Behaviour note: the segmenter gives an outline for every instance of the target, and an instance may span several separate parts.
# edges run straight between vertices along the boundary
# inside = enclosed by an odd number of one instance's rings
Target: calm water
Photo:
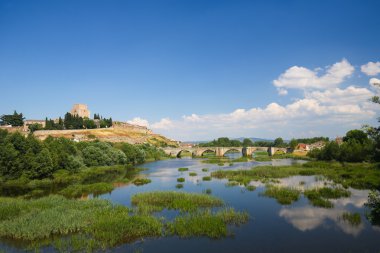
[[[351,189],[352,197],[333,200],[334,208],[328,209],[312,207],[303,197],[292,205],[282,206],[273,199],[259,196],[265,187],[260,183],[251,183],[257,186],[256,190],[251,192],[240,186],[232,187],[226,187],[226,180],[213,179],[207,182],[202,181],[202,176],[208,176],[211,171],[222,169],[242,169],[265,164],[282,165],[297,162],[292,160],[280,160],[269,162],[259,162],[236,163],[232,166],[221,166],[202,163],[200,159],[184,158],[147,163],[141,166],[148,169],[144,172],[153,182],[139,187],[132,185],[124,186],[116,189],[110,194],[106,194],[101,197],[123,205],[130,206],[130,198],[133,194],[144,191],[163,190],[176,190],[177,178],[182,177],[187,178],[181,191],[202,193],[207,189],[212,189],[212,195],[222,198],[227,204],[238,210],[246,210],[251,216],[249,223],[239,227],[232,227],[233,236],[217,240],[205,238],[180,239],[176,237],[153,239],[147,239],[136,243],[123,245],[110,251],[115,252],[216,252],[220,253],[229,252],[380,252],[380,227],[371,226],[364,216],[365,212],[363,205],[367,201],[368,191]],[[316,181],[315,176],[297,176],[280,180],[280,185],[307,188],[322,185],[323,181]],[[359,212],[363,222],[358,226],[353,226],[341,219],[342,212]],[[178,172],[179,167],[186,167],[190,170],[186,172]],[[199,174],[194,177],[187,176],[190,171]],[[209,168],[209,172],[202,172],[202,168]],[[172,212],[164,213],[170,217]],[[304,184],[300,185],[301,180]]]

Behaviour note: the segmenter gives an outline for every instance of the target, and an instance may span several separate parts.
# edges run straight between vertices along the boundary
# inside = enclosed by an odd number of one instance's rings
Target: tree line
[[[45,127],[42,126],[42,124],[36,123],[29,125],[29,130],[32,132],[39,130],[52,130],[75,129],[85,129],[106,128],[111,127],[113,123],[112,118],[104,118],[98,114],[94,114],[94,119],[82,118],[77,115],[73,115],[67,111],[63,120],[60,116],[57,122],[51,119],[45,118]],[[22,113],[18,113],[15,110],[13,114],[5,114],[0,117],[0,125],[10,125],[16,127],[23,126],[25,118]]]
[[[58,170],[66,170],[73,173],[77,172],[83,168],[95,166],[125,165],[129,164],[133,165],[145,162],[146,159],[158,159],[165,155],[162,150],[148,144],[140,145],[133,145],[126,143],[114,145],[104,142],[97,141],[91,142],[83,142],[77,143],[71,140],[63,138],[56,138],[48,137],[45,141],[40,141],[32,135],[24,136],[19,133],[9,133],[8,131],[0,129],[0,176],[7,180],[19,178],[23,176],[32,179],[41,179],[51,177],[54,172]]]
[[[259,141],[253,142],[251,139],[247,138],[243,139],[243,141],[238,140],[234,139],[230,139],[226,137],[221,137],[219,138],[214,140],[210,142],[208,142],[197,144],[201,147],[248,147],[252,146],[265,147],[286,147],[289,145],[280,137],[277,138],[273,141]]]

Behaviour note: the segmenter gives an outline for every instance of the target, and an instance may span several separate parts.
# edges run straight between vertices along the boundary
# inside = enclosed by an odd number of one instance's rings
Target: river
[[[215,164],[204,164],[201,159],[182,158],[147,163],[141,166],[147,169],[144,173],[153,181],[149,184],[141,186],[130,185],[118,188],[111,193],[99,196],[120,204],[130,206],[130,197],[134,194],[139,192],[159,190],[174,190],[201,193],[211,188],[211,194],[224,200],[226,204],[238,210],[246,210],[250,216],[248,224],[232,228],[233,235],[226,238],[216,240],[200,237],[202,238],[181,239],[177,237],[168,237],[156,239],[148,239],[114,248],[111,252],[216,252],[220,253],[227,252],[380,252],[380,227],[372,226],[365,217],[365,209],[363,205],[367,201],[368,191],[351,189],[352,197],[333,200],[334,208],[328,209],[311,206],[304,197],[290,205],[280,205],[273,199],[260,196],[265,186],[260,183],[254,183],[258,188],[254,191],[248,191],[243,187],[226,187],[226,180],[213,179],[209,181],[202,181],[202,176],[208,176],[211,171],[227,169],[244,169],[265,164],[280,165],[291,164],[297,162],[289,159],[266,162],[253,162],[236,163],[232,165],[219,166]],[[280,185],[296,187],[313,187],[324,183],[319,181],[313,176],[297,176],[280,180]],[[352,225],[340,218],[344,212],[358,212],[361,217],[361,223],[357,225]],[[184,177],[186,180],[183,188],[179,190],[175,188],[177,177]],[[160,214],[171,220],[176,213],[172,211],[166,211]],[[181,167],[186,167],[190,170],[182,173],[177,170]],[[196,172],[198,176],[190,177],[188,172]],[[209,168],[209,172],[203,172],[201,168]]]

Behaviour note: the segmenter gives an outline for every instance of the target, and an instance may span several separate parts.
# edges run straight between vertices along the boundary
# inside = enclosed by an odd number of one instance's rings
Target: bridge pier
[[[243,147],[245,148],[239,147],[207,147],[185,148],[174,148],[166,147],[168,148],[163,148],[164,152],[168,155],[173,157],[177,157],[182,151],[186,151],[190,152],[193,156],[202,156],[203,153],[207,151],[213,151],[217,157],[222,157],[227,152],[231,150],[237,150],[241,152],[243,156],[250,156],[256,151],[263,151],[267,152],[270,156],[274,155],[277,151],[281,151],[285,153],[287,153],[290,151],[286,148],[266,147]]]

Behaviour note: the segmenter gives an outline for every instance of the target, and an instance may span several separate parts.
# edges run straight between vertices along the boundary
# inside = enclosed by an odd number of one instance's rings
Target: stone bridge
[[[221,157],[226,153],[229,151],[234,151],[241,152],[243,156],[251,156],[253,152],[260,151],[264,151],[269,153],[267,154],[271,156],[274,154],[278,151],[286,153],[288,153],[288,149],[286,148],[268,147],[196,147],[190,148],[184,147],[174,148],[169,147],[165,148],[162,148],[167,155],[175,157],[179,157],[181,154],[181,152],[185,151],[189,152],[194,156],[201,156],[206,152],[214,152],[216,156]]]

